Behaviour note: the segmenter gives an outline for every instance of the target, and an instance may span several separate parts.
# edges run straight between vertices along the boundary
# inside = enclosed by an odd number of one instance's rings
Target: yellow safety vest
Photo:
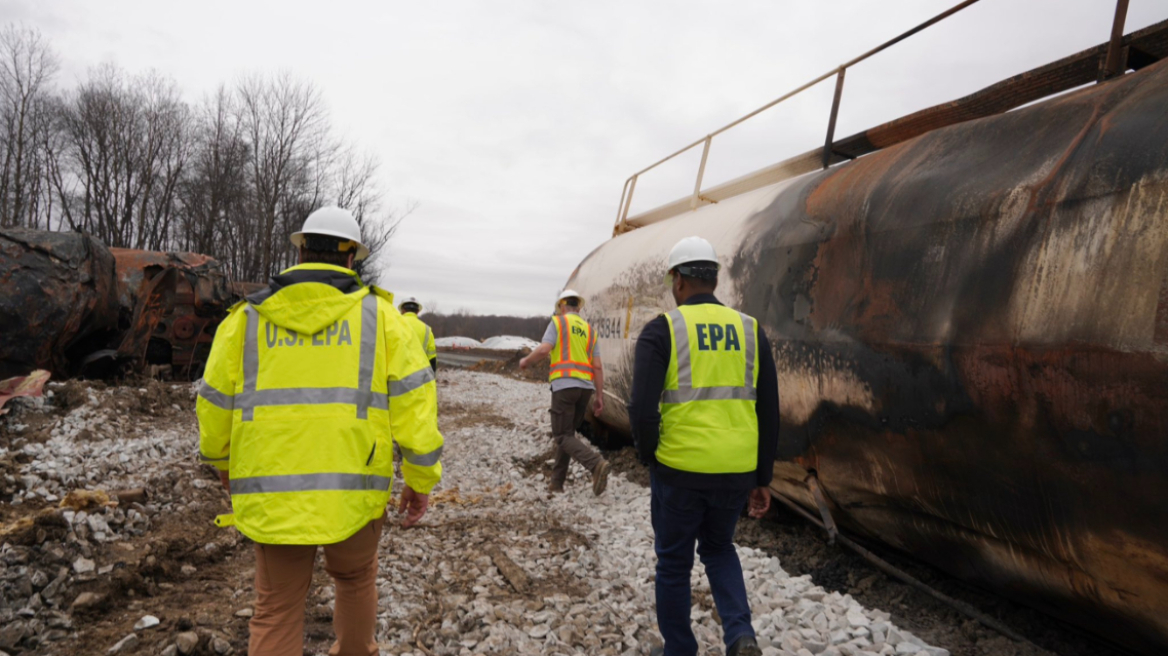
[[[416,313],[408,312],[401,315],[413,329],[423,347],[426,356],[430,359],[436,358],[437,354],[435,340],[433,333],[430,327],[418,317]]]
[[[307,264],[287,270],[315,280],[336,279],[338,272],[354,277],[348,293],[329,283],[310,281],[291,283],[257,303],[239,303],[217,330],[197,399],[202,460],[230,473],[233,516],[220,517],[216,523],[234,526],[256,542],[274,544],[329,544],[342,541],[385,512],[393,474],[393,441],[397,442],[404,457],[402,470],[407,486],[427,494],[440,478],[443,440],[437,426],[436,388],[433,372],[414,333],[394,307],[390,293],[363,285],[352,271],[324,264]]]
[[[553,316],[557,332],[557,342],[550,355],[551,361],[549,376],[549,382],[565,377],[570,377],[592,382],[594,374],[591,359],[594,341],[594,334],[590,325],[576,313]]]
[[[670,327],[672,350],[661,400],[662,429],[656,453],[659,462],[674,469],[700,473],[742,473],[756,470],[757,463],[758,426],[755,408],[759,365],[757,322],[750,316],[717,304],[682,305],[665,316]]]

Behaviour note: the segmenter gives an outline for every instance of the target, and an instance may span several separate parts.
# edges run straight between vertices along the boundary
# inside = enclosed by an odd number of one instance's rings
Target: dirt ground
[[[163,451],[158,464],[144,476],[147,502],[85,507],[110,518],[135,508],[151,516],[148,529],[115,531],[113,539],[78,541],[53,502],[37,498],[14,504],[7,501],[24,490],[19,471],[29,460],[29,444],[46,444],[56,426],[96,397],[109,416],[81,427],[74,439],[81,445],[150,434],[194,436],[196,432],[192,386],[152,382],[111,390],[98,383],[72,383],[56,387],[54,401],[42,412],[25,412],[19,432],[0,426],[0,578],[9,596],[22,594],[22,577],[33,579],[46,608],[17,608],[0,595],[0,650],[16,656],[86,655],[104,653],[132,632],[138,641],[121,651],[130,654],[160,654],[184,632],[197,641],[191,654],[246,654],[247,624],[254,598],[252,545],[236,531],[218,529],[211,523],[216,514],[229,511],[229,503],[212,471],[196,462],[187,443],[173,453]],[[741,522],[737,541],[777,557],[790,575],[809,574],[816,585],[852,596],[865,606],[889,611],[895,623],[958,656],[1033,656],[1050,652],[1064,656],[1121,656],[1124,652],[1042,614],[967,585],[901,555],[867,545],[890,562],[937,589],[1005,622],[1034,644],[1017,644],[883,573],[848,550],[828,545],[818,530],[792,514],[776,509],[765,520]],[[447,578],[426,583],[423,606],[389,619],[378,631],[414,644],[457,638],[466,618],[456,607],[472,597],[480,570],[492,568],[491,562],[469,562],[464,554],[481,552],[492,545],[522,542],[554,558],[588,543],[590,538],[553,517],[496,512],[477,519],[472,511],[466,520],[429,525],[430,540],[457,546],[456,553],[435,557],[416,553],[409,540],[386,539],[381,556],[433,568],[439,562]],[[551,573],[536,577],[525,595],[504,584],[492,588],[492,600],[536,613],[550,594],[576,599],[587,593],[573,577]],[[448,398],[442,403],[442,430],[450,435],[466,429],[516,430],[515,420],[489,404]],[[320,566],[307,604],[306,653],[324,653],[332,641],[331,585]],[[507,488],[469,496],[456,488],[434,495],[434,506],[506,508]],[[630,481],[647,487],[648,475],[628,447],[605,455]],[[542,485],[549,473],[550,450],[516,464],[529,485]],[[147,614],[159,619],[157,627],[135,632],[130,628]],[[82,556],[94,562],[94,572],[75,573],[73,564]],[[502,374],[515,376],[515,361],[497,367]],[[87,605],[73,603],[91,592]]]

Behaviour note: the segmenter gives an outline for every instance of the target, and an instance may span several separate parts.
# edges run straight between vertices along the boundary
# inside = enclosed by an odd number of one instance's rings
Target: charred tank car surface
[[[118,311],[117,287],[113,257],[101,242],[87,235],[29,230],[3,227],[0,231],[0,379],[26,374],[39,367],[62,373],[93,351],[104,347],[116,334]]]
[[[606,404],[605,423],[628,430],[620,406],[627,400],[633,345],[641,326],[673,304],[660,280],[667,251],[681,237],[698,234],[712,241],[724,259],[718,296],[761,321],[776,352],[782,408],[781,443],[774,490],[814,509],[804,478],[815,471],[842,527],[899,548],[951,573],[1036,605],[1149,655],[1168,652],[1168,365],[1168,62],[1132,74],[1008,113],[945,127],[831,169],[780,182],[621,234],[591,253],[566,283],[590,298],[586,313],[604,339],[606,377],[617,402]]]
[[[47,232],[13,228],[0,230],[0,377],[22,375],[36,368],[49,368],[57,378],[82,373],[95,374],[145,370],[150,366],[162,367],[178,378],[199,378],[217,326],[229,308],[250,285],[230,282],[217,261],[204,255],[109,248],[90,236],[69,232]]]

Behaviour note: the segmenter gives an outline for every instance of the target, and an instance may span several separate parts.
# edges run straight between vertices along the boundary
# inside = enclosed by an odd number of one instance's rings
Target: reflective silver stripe
[[[244,355],[244,390],[231,399],[232,407],[242,409],[243,421],[251,421],[254,416],[254,408],[261,406],[339,404],[355,405],[358,419],[366,419],[370,407],[383,410],[388,410],[388,399],[385,394],[372,392],[372,386],[376,361],[377,325],[377,297],[371,293],[362,299],[362,322],[358,380],[359,388],[291,388],[256,390],[259,364],[258,347],[259,315],[250,305],[246,308],[247,322]]]
[[[595,369],[590,365],[582,365],[574,363],[561,363],[551,367],[551,371],[570,370],[574,370],[592,373]]]
[[[198,396],[204,399],[219,408],[230,411],[234,409],[234,396],[222,393],[209,385],[205,380],[201,379],[198,392]]]
[[[389,387],[388,394],[390,398],[403,395],[421,387],[427,383],[435,380],[433,369],[428,366],[411,374],[400,380],[390,380],[388,386]]]
[[[677,390],[663,390],[661,399],[661,403],[684,403],[693,401],[716,400],[744,400],[755,401],[757,397],[754,381],[754,361],[756,349],[755,320],[747,315],[740,313],[743,324],[746,362],[744,386],[704,387],[693,388],[690,352],[687,328],[684,316],[679,308],[668,313],[672,324],[676,354],[678,386]]]
[[[690,358],[690,352],[686,320],[680,309],[676,309],[669,313],[673,328],[675,347],[677,358],[677,371],[679,388],[684,389],[692,386],[692,376]]]
[[[429,453],[423,454],[419,454],[399,444],[398,446],[405,461],[413,465],[423,467],[433,466],[439,462],[440,456],[443,450],[441,445],[435,450]]]
[[[744,337],[746,362],[745,365],[745,387],[750,390],[754,390],[754,363],[756,348],[755,321],[753,318],[745,314],[740,313],[745,333]]]
[[[391,482],[390,478],[381,476],[349,473],[320,473],[312,474],[279,475],[231,479],[231,496],[246,494],[341,490],[350,491],[388,491]]]
[[[249,304],[245,309],[246,321],[244,354],[243,355],[244,384],[243,389],[244,394],[255,391],[257,384],[258,370],[259,366],[258,345],[259,318],[257,311]],[[244,408],[242,414],[242,421],[252,421],[254,414],[253,408]]]
[[[754,401],[757,397],[757,391],[753,388],[735,387],[708,387],[688,388],[677,390],[664,390],[662,394],[662,403],[683,403],[693,401],[716,400],[747,400]]]
[[[558,317],[559,324],[560,358],[561,361],[570,360],[570,323],[566,314]]]
[[[236,407],[248,411],[260,406],[301,405],[344,404],[359,405],[366,401],[368,407],[384,410],[388,410],[388,399],[385,394],[375,393],[370,394],[353,388],[281,388],[260,390],[248,393],[242,393],[236,397]]]
[[[361,397],[357,402],[357,418],[366,420],[368,413],[368,408],[372,400],[372,387],[373,375],[376,357],[377,331],[377,302],[375,294],[371,292],[362,299],[362,319],[359,372],[358,388],[361,392]]]
[[[229,456],[220,458],[211,458],[205,455],[200,452],[199,455],[202,462],[206,463],[221,462],[225,462],[230,460]]]

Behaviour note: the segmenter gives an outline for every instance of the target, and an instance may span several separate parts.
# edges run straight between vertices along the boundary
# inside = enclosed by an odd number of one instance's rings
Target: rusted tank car
[[[18,228],[0,228],[0,378],[26,374],[37,368],[49,369],[57,376],[73,370],[72,363],[106,344],[116,333],[118,309],[113,258],[102,243],[88,235],[37,231]]]
[[[137,369],[149,364],[171,366],[177,375],[194,379],[200,377],[208,355],[216,328],[228,309],[238,298],[218,261],[206,255],[191,253],[147,251],[111,248],[116,264],[122,338],[116,350],[117,359]]]
[[[907,552],[953,574],[1030,603],[1148,655],[1168,652],[1168,367],[1168,62],[1014,111],[936,129],[844,164],[733,195],[617,235],[588,256],[566,283],[589,298],[586,315],[600,331],[610,394],[603,422],[627,431],[622,405],[628,398],[633,346],[641,325],[674,305],[661,279],[667,251],[681,237],[700,234],[713,242],[724,263],[718,296],[761,320],[776,353],[782,408],[781,442],[774,491],[815,509],[804,479],[815,472],[842,527]]]
[[[201,254],[111,249],[90,236],[68,232],[48,232],[12,228],[0,230],[0,377],[22,374],[37,368],[49,368],[57,378],[81,373],[95,375],[144,370],[150,365],[169,367],[173,376],[195,379],[201,375],[216,328],[231,305],[257,285],[229,281],[217,260]]]

